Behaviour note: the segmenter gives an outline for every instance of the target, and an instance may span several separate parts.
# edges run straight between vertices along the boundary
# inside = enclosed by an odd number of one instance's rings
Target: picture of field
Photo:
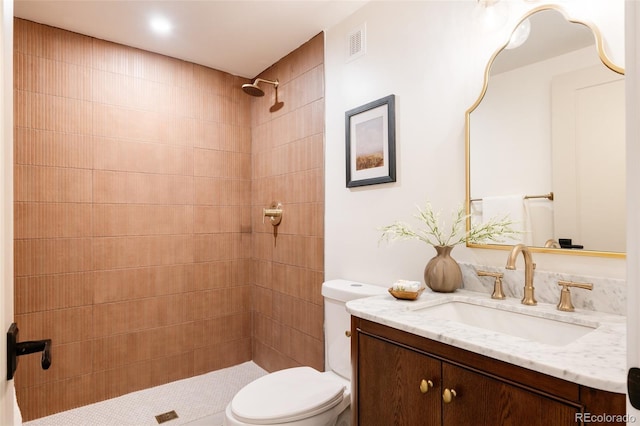
[[[367,169],[384,166],[384,160],[382,152],[377,153],[365,156],[358,156],[356,159],[356,170],[360,170]]]
[[[355,149],[356,159],[356,170],[361,170],[385,166],[384,165],[383,122],[383,117],[378,117],[356,124],[356,145]]]
[[[345,112],[346,148],[346,187],[350,188],[389,182],[395,182],[395,108],[394,95],[390,95]]]

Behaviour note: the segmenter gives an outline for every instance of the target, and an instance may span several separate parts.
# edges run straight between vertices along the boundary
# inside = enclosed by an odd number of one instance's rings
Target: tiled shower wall
[[[253,256],[255,264],[254,280],[253,353],[254,361],[269,371],[300,365],[309,365],[320,370],[324,369],[323,318],[323,302],[321,290],[324,274],[324,82],[324,35],[319,34],[263,73],[260,77],[272,80],[279,79],[278,98],[285,104],[279,111],[269,112],[274,102],[274,89],[264,84],[265,96],[252,102],[252,172],[253,176],[252,203],[256,213],[273,202],[283,203],[284,214],[275,236],[268,220],[263,224],[259,214],[253,214]]]
[[[21,341],[48,338],[53,340],[51,369],[42,371],[38,355],[21,356],[15,382],[23,418],[27,420],[145,388],[247,361],[252,358],[252,203],[261,205],[264,193],[251,200],[252,161],[260,162],[251,156],[251,99],[239,89],[246,80],[204,67],[22,20],[15,21],[15,310]],[[275,250],[267,233],[256,236],[257,253],[268,252],[279,265],[269,268],[273,276],[296,274],[298,286],[311,275],[315,286],[320,280],[319,261],[297,265],[303,249],[322,251],[317,227],[312,236],[293,219],[298,208],[321,223],[321,208],[303,199],[292,200],[288,192],[270,192],[267,198],[283,196],[288,209]],[[273,290],[274,309],[290,308],[299,299],[311,305],[318,325],[303,330],[319,346],[318,298]],[[318,192],[320,165],[314,170],[291,170],[293,194]],[[287,133],[286,139],[268,139],[273,149],[296,150],[295,140],[288,136],[289,125],[278,119],[268,133]],[[287,108],[297,107],[281,116],[303,117],[320,107],[287,100]],[[283,185],[285,178],[268,176],[256,186]],[[290,94],[297,99],[306,97],[292,91],[303,87],[292,76]],[[257,297],[272,296],[262,287]],[[304,238],[291,235],[300,229],[305,232]],[[296,157],[287,166],[298,168]],[[312,360],[319,360],[316,348]]]

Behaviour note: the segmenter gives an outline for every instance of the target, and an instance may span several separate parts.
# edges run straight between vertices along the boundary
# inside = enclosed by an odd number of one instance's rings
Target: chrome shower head
[[[246,93],[252,96],[259,97],[264,96],[264,92],[258,85],[259,82],[262,82],[272,84],[277,90],[278,84],[278,80],[272,81],[259,78],[256,78],[253,83],[242,84],[242,90]]]

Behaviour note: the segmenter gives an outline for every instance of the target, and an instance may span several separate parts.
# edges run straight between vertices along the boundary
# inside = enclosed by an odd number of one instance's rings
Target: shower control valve
[[[273,226],[277,226],[281,223],[283,211],[281,203],[272,202],[269,208],[263,208],[263,224],[265,218],[268,217],[270,221]]]

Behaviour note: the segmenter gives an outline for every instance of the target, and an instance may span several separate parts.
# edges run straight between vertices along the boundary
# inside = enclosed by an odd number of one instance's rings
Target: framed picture
[[[355,187],[396,181],[395,146],[395,95],[390,95],[348,111],[345,114],[346,140],[346,187]]]

